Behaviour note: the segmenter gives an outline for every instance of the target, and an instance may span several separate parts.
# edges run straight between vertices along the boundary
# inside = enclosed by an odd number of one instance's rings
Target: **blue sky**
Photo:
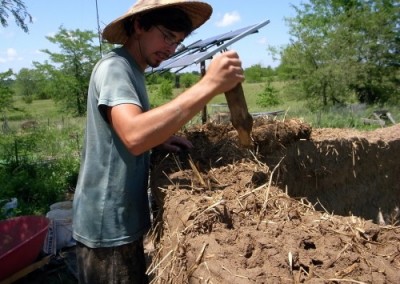
[[[233,44],[229,49],[236,50],[241,58],[245,68],[257,64],[264,66],[275,66],[280,62],[275,62],[267,50],[267,46],[281,46],[289,43],[288,28],[283,18],[295,16],[295,12],[291,5],[299,6],[305,0],[210,0],[206,1],[213,6],[213,15],[209,21],[184,41],[186,45],[200,39],[205,39],[213,36],[270,20],[269,24],[260,29],[258,33],[250,35]],[[46,36],[53,35],[58,32],[60,26],[72,30],[78,29],[96,31],[97,27],[96,0],[66,0],[62,1],[56,0],[25,0],[28,11],[33,16],[33,23],[29,25],[29,33],[24,33],[15,23],[11,16],[8,20],[8,27],[0,27],[0,72],[5,72],[10,68],[16,73],[22,68],[33,68],[32,61],[43,62],[48,59],[47,55],[39,51],[46,48],[57,53],[57,47],[47,40]],[[123,14],[135,2],[131,0],[98,0],[99,19],[101,28],[111,21]]]

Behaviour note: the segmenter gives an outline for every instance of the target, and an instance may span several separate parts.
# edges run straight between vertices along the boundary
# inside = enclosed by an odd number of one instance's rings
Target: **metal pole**
[[[207,106],[206,104],[203,108],[202,115],[202,124],[205,124],[207,121]],[[206,72],[205,63],[205,61],[202,61],[200,66],[201,70],[201,74],[203,78]]]
[[[96,5],[96,8],[97,22],[98,37],[99,41],[99,46],[100,56],[102,57],[103,53],[102,55],[102,48],[101,33],[99,21],[98,3],[98,1],[97,0],[95,1]]]

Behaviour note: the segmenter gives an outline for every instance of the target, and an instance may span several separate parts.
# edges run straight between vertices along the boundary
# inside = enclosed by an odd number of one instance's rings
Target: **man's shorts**
[[[90,248],[77,241],[76,250],[79,283],[84,284],[103,284],[125,283],[128,284],[147,284],[149,281],[146,274],[146,263],[143,245],[143,238],[132,243],[120,246],[107,248]]]

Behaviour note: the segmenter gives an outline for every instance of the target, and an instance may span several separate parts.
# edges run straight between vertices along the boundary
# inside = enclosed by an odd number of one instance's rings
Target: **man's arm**
[[[227,51],[215,57],[211,62],[205,75],[199,82],[171,101],[163,105],[143,113],[140,107],[132,104],[122,104],[108,109],[107,113],[110,123],[131,153],[138,155],[153,148],[158,145],[164,142],[175,133],[192,118],[215,96],[231,89],[244,80],[243,71],[241,67],[241,62],[236,52],[232,51]]]

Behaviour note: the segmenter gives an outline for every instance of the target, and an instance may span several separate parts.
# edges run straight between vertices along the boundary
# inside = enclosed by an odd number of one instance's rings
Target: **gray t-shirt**
[[[124,48],[117,48],[105,56],[98,62],[93,70],[90,81],[88,95],[86,131],[79,176],[74,198],[73,235],[76,240],[92,248],[118,246],[137,240],[150,228],[150,217],[147,191],[149,167],[149,152],[136,156],[131,154],[125,147],[107,120],[106,109],[121,104],[134,104],[140,106],[144,112],[150,108],[145,85],[144,75],[134,60]]]

